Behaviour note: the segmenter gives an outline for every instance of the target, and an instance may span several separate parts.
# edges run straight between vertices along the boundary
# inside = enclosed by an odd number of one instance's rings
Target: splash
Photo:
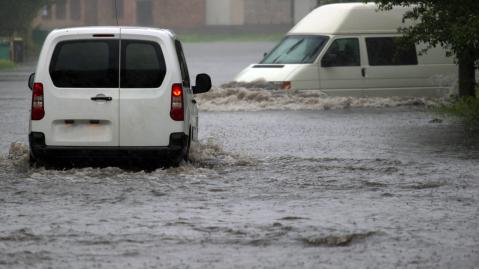
[[[190,150],[190,160],[193,165],[201,167],[224,166],[247,166],[252,165],[256,162],[251,158],[233,153],[226,152],[221,145],[219,145],[213,138],[209,138],[204,141],[200,143],[192,143]]]
[[[201,172],[202,169],[210,170],[230,166],[247,166],[252,165],[256,162],[248,157],[225,151],[221,145],[216,142],[214,138],[209,138],[204,141],[193,143],[190,149],[190,161],[181,163],[179,167],[174,167],[167,169],[160,168],[152,173],[186,174]],[[84,168],[71,169],[66,171],[50,171],[42,167],[32,167],[29,160],[30,154],[28,145],[20,142],[13,142],[10,146],[8,154],[0,157],[0,167],[3,171],[8,172],[26,173],[46,175],[64,174],[63,176],[72,175],[83,177],[110,177],[122,174],[145,174],[144,170],[131,173],[124,171],[120,168],[113,167],[99,168],[86,167]]]
[[[332,235],[313,237],[308,237],[302,238],[303,243],[308,246],[315,246],[336,247],[341,247],[348,246],[358,241],[361,241],[366,239],[379,233],[376,232],[366,232],[364,233],[351,233]]]
[[[9,151],[7,156],[0,156],[0,167],[4,170],[15,170],[19,172],[25,172],[29,170],[29,150],[28,145],[18,142],[13,142],[10,146]]]
[[[414,97],[330,97],[321,92],[307,91],[291,91],[275,90],[270,88],[266,85],[258,84],[251,85],[233,84],[229,83],[219,87],[214,88],[208,93],[203,94],[197,97],[200,110],[205,111],[252,111],[275,110],[324,110],[371,107],[375,108],[384,107],[411,106],[415,105],[424,106],[435,106],[445,101],[438,98]]]

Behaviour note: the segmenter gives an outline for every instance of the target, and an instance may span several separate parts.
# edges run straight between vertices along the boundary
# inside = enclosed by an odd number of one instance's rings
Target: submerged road
[[[193,146],[192,162],[175,168],[151,172],[129,172],[116,168],[97,169],[89,168],[60,171],[28,168],[27,162],[28,150],[26,144],[29,93],[21,81],[0,81],[0,146],[2,154],[0,161],[0,268],[333,268],[475,268],[479,262],[479,139],[465,132],[462,126],[427,111],[421,100],[390,107],[390,99],[364,100],[355,106],[341,105],[336,110],[334,104],[356,102],[339,98],[325,100],[307,96],[293,108],[269,110],[275,100],[284,101],[286,97],[274,97],[265,109],[266,90],[250,92],[240,89],[215,101],[209,99],[200,116],[200,143]],[[255,44],[228,44],[251,57]],[[198,49],[199,55],[187,50],[192,62],[200,63],[207,53]],[[249,95],[247,111],[238,111],[238,100]]]

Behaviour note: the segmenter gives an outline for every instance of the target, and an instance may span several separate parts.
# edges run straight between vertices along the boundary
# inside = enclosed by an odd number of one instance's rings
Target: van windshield
[[[317,57],[328,40],[328,36],[316,36],[293,35],[289,36],[286,36],[259,64],[299,64],[312,63]]]

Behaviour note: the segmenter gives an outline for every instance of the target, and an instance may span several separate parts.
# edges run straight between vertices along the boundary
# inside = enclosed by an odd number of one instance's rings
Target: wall
[[[244,0],[206,0],[206,25],[244,25]]]
[[[292,0],[245,0],[245,24],[293,24],[292,16],[293,2]]]
[[[156,27],[167,28],[194,28],[200,26],[204,26],[206,23],[206,0],[155,0],[154,5],[153,19]]]

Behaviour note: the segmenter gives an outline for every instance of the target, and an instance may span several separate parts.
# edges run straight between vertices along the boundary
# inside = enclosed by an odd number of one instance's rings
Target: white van
[[[349,3],[325,5],[315,9],[290,30],[284,39],[258,64],[251,65],[238,74],[234,81],[248,83],[264,81],[283,89],[308,90],[319,90],[327,94],[337,96],[442,96],[453,91],[457,81],[458,69],[452,58],[447,57],[444,48],[434,48],[421,55],[421,50],[425,48],[424,44],[416,45],[405,41],[398,32],[398,28],[405,25],[402,21],[406,8],[398,7],[388,11],[378,11],[376,4]]]
[[[194,94],[206,92],[212,87],[209,75],[199,74],[196,79],[196,86],[191,86],[189,75],[181,43],[171,31],[158,29],[125,27],[86,27],[55,30],[48,35],[41,51],[36,72],[30,76],[29,86],[32,90],[31,120],[29,126],[29,140],[31,152],[31,160],[42,163],[61,163],[74,164],[83,161],[95,165],[105,160],[143,161],[145,156],[151,164],[177,164],[183,159],[187,158],[191,140],[196,140],[198,135],[198,113]]]

